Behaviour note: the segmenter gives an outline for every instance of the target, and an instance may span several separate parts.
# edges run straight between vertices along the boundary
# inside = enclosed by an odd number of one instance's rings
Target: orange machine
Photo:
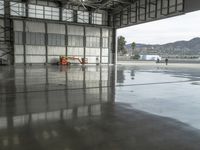
[[[87,64],[88,62],[87,58],[81,58],[81,59],[78,57],[70,57],[64,56],[60,56],[60,65],[67,65],[71,64],[70,60],[76,60],[81,64]]]

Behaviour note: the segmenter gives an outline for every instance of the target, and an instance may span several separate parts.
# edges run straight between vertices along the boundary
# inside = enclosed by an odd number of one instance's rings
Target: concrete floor
[[[66,67],[50,66],[46,68],[41,66],[23,67],[0,67],[0,150],[135,150],[199,150],[200,146],[200,79],[200,69],[190,68],[177,66],[171,67],[142,65],[138,66],[128,65],[119,65],[117,69],[113,67],[103,66],[102,67],[90,66],[83,67],[77,66]]]

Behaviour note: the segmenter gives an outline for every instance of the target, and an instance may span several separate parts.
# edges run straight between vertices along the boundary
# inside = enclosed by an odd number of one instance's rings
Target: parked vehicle
[[[149,60],[155,61],[159,60],[160,62],[162,58],[158,55],[140,55],[140,60],[147,60],[151,61]]]

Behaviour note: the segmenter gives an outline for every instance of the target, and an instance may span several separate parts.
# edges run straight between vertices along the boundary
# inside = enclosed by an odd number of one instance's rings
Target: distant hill
[[[144,44],[136,43],[136,46],[135,51],[136,51],[143,54],[154,54],[167,55],[165,54],[174,55],[200,55],[200,40],[199,36],[188,41],[178,41],[171,43],[169,43],[161,45],[154,45]],[[131,48],[131,44],[127,44],[126,47],[129,53],[131,54],[132,50]]]

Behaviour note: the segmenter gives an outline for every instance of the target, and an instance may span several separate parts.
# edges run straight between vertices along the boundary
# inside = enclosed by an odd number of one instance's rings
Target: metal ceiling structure
[[[109,25],[115,28],[119,28],[133,25],[138,24],[145,22],[161,19],[174,16],[183,14],[188,12],[195,11],[200,9],[200,1],[196,0],[55,0],[53,1],[59,2],[61,6],[69,5],[74,6],[83,7],[85,10],[90,11],[94,11],[103,10],[107,12],[111,16],[109,21],[113,23]]]
[[[131,4],[137,1],[138,0],[58,0],[58,2],[59,2],[63,5],[69,4],[67,5],[73,5],[82,6],[90,10],[98,10],[98,9],[110,11],[114,10],[119,8],[119,6],[123,8],[123,7],[127,7],[126,6]]]

